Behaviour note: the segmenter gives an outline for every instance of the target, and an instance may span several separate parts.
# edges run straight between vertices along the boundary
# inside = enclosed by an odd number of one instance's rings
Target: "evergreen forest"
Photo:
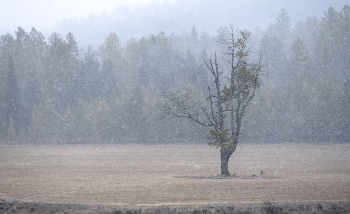
[[[208,129],[175,117],[166,117],[163,107],[165,102],[163,95],[172,93],[188,95],[194,106],[208,97],[208,86],[212,81],[205,63],[216,54],[222,55],[228,47],[216,42],[229,35],[229,27],[218,27],[216,36],[198,31],[194,25],[189,34],[167,35],[162,31],[155,35],[146,35],[138,40],[131,38],[122,45],[117,32],[111,32],[100,46],[80,46],[72,33],[65,35],[53,33],[47,38],[33,27],[29,32],[20,27],[13,33],[1,35],[0,40],[0,143],[43,144],[78,143],[187,143],[206,142]],[[350,7],[345,5],[339,12],[330,7],[321,18],[310,17],[291,26],[291,18],[286,10],[282,9],[274,22],[265,29],[258,28],[253,31],[248,41],[251,53],[262,53],[265,73],[252,105],[247,110],[243,123],[241,142],[272,142],[276,143],[293,142],[349,142],[350,138]],[[243,31],[245,28],[232,20],[227,20]],[[223,60],[218,63],[225,70],[226,62]]]

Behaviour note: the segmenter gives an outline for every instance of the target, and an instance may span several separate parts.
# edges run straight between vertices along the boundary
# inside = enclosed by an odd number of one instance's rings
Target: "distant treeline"
[[[199,36],[194,26],[189,35],[165,35],[163,32],[136,40],[132,38],[122,47],[117,33],[111,33],[100,47],[79,47],[72,33],[63,37],[55,32],[47,39],[33,27],[29,33],[19,27],[14,36],[10,34],[2,35],[0,41],[0,142],[47,143],[81,143],[104,142],[108,143],[131,142],[205,142],[207,130],[192,123],[184,121],[178,118],[164,117],[163,108],[164,101],[161,95],[172,93],[189,94],[194,104],[206,99],[208,94],[207,87],[212,82],[205,64],[215,53],[222,54],[225,47],[216,42],[229,34],[226,27],[218,28],[216,37],[203,33]],[[349,142],[350,138],[350,7],[346,4],[339,13],[330,7],[321,19],[314,17],[291,26],[290,16],[282,9],[275,22],[266,29],[253,32],[249,41],[252,52],[262,51],[267,74],[263,79],[255,104],[249,107],[244,120],[243,136],[242,141],[257,142],[330,142]],[[225,62],[221,61],[221,68],[225,71]]]

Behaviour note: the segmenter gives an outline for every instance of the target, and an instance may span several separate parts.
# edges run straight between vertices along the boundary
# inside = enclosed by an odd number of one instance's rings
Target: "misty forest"
[[[0,46],[0,143],[30,143],[47,144],[74,143],[191,143],[208,141],[208,127],[200,126],[195,122],[178,117],[167,117],[168,95],[174,94],[187,97],[186,101],[193,107],[208,101],[208,85],[213,86],[212,74],[208,69],[209,62],[217,55],[218,65],[224,76],[229,76],[230,67],[225,54],[229,47],[219,43],[229,37],[232,31],[229,25],[217,27],[217,35],[197,31],[195,26],[179,35],[173,33],[168,35],[162,31],[155,35],[144,35],[139,39],[132,38],[122,43],[117,30],[110,33],[99,46],[88,45],[80,46],[72,32],[64,36],[54,32],[47,38],[33,27],[29,32],[20,27],[12,34],[1,35]],[[245,112],[240,131],[240,142],[349,142],[350,135],[350,7],[346,4],[339,12],[331,7],[320,18],[312,17],[299,21],[292,25],[290,16],[286,10],[282,9],[276,18],[266,29],[256,28],[250,35],[246,42],[249,53],[248,61],[254,60],[260,56],[264,71],[261,75],[261,82],[255,93],[254,99]],[[249,34],[239,23],[232,23],[237,30],[233,37],[240,39],[240,31]],[[222,87],[229,86],[229,79],[222,78]]]

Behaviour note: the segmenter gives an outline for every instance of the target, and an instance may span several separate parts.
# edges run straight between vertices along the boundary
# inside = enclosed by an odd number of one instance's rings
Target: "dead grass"
[[[319,145],[313,144],[240,144],[230,160],[230,172],[237,175],[231,179],[218,179],[220,167],[219,151],[204,144],[202,145],[86,145],[14,146],[4,145],[0,146],[0,198],[9,201],[16,199],[24,203],[79,204],[125,206],[146,206],[192,204],[217,204],[279,202],[342,201],[350,201],[350,144]],[[265,176],[260,176],[261,169],[265,172]]]

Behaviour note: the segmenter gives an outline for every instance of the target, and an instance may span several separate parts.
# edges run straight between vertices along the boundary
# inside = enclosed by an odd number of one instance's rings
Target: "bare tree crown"
[[[210,59],[209,62],[205,62],[207,68],[210,72],[213,80],[212,86],[208,86],[208,96],[203,105],[197,106],[191,106],[189,103],[190,96],[186,95],[180,96],[172,94],[163,96],[167,99],[164,109],[167,115],[172,115],[177,117],[186,118],[199,124],[211,128],[207,138],[209,144],[224,150],[236,146],[241,130],[242,120],[247,108],[251,103],[255,95],[255,91],[260,85],[260,77],[263,67],[261,61],[261,54],[255,62],[248,59],[251,53],[247,46],[247,41],[250,35],[249,31],[240,31],[240,37],[235,39],[236,30],[231,26],[228,39],[222,39],[218,40],[219,43],[227,46],[227,50],[225,54],[230,59],[224,59],[229,66],[230,74],[228,78],[228,82],[224,83],[225,78],[223,77],[224,69],[220,69],[217,54],[214,55],[214,59]]]

